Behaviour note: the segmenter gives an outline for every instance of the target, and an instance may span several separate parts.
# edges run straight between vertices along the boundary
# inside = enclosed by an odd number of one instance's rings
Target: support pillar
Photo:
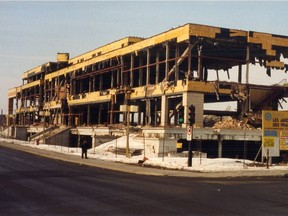
[[[91,77],[89,77],[89,93],[93,91],[93,86],[92,88],[93,82],[93,78]]]
[[[92,139],[92,146],[94,154],[95,154],[96,140],[96,133],[94,130],[92,137],[91,135]]]
[[[143,58],[144,57],[140,56],[139,61],[139,68],[140,66],[139,73],[139,86],[143,86],[144,81],[143,78],[143,67],[142,69],[143,63]]]
[[[93,79],[93,89],[92,87],[94,93],[96,90],[96,78],[94,74]]]
[[[218,158],[222,158],[223,144],[223,140],[220,134],[218,134]]]
[[[150,125],[151,119],[150,121],[151,117],[151,107],[150,103],[151,105],[150,99],[146,99],[146,101],[145,106],[146,104],[145,113],[145,125]]]
[[[151,50],[147,49],[147,55],[146,70],[146,85],[150,84],[150,51]]]
[[[90,118],[91,120],[91,106],[89,103],[87,106],[87,125],[90,125],[91,123]]]
[[[55,88],[55,79],[52,79],[50,83],[50,99],[48,100],[53,100],[54,94],[53,96],[54,91],[53,91]]]
[[[103,89],[103,77],[104,76],[100,75],[99,88],[100,91],[104,90]]]
[[[249,69],[250,55],[250,50],[249,46],[247,46],[246,53],[246,84],[249,84]]]
[[[203,79],[203,73],[202,58],[202,46],[200,46],[202,45],[198,46],[198,77],[200,80],[201,82]]]
[[[121,70],[119,69],[117,69],[116,79],[117,81],[116,88],[119,88],[121,85],[121,77],[120,73],[121,75]]]
[[[72,116],[72,111],[71,107],[69,107],[68,120],[68,126],[72,126],[72,119],[71,114]]]
[[[161,98],[161,119],[160,126],[165,126],[163,127],[167,126],[168,114],[169,109],[168,108],[168,100],[166,95],[162,95]]]
[[[134,82],[132,81],[134,81],[133,74],[134,62],[134,58],[133,54],[131,54],[130,65],[130,87],[133,87]]]
[[[160,69],[159,62],[160,56],[159,51],[157,51],[156,58],[156,83],[155,81],[156,84],[159,83],[159,79],[160,81],[159,77]]]
[[[187,71],[187,80],[189,80],[189,77],[191,73],[191,45],[189,42],[188,46],[189,48],[187,60],[188,60],[188,65],[187,68],[188,66]],[[194,74],[192,76],[194,79]]]
[[[123,86],[124,84],[124,76],[123,78],[124,74],[123,75],[124,67],[124,60],[122,56],[121,57],[120,61],[121,59],[121,70],[119,71],[120,75],[120,86]]]
[[[178,44],[176,45],[175,58],[175,81],[177,82],[179,79],[179,65],[177,64],[179,56],[180,56],[180,53]]]
[[[243,65],[239,64],[238,69],[238,83],[242,83],[242,66]]]
[[[168,74],[170,69],[169,68],[169,59],[170,47],[168,43],[166,43],[166,53],[165,68],[165,76],[167,81],[169,81],[169,79]]]
[[[11,126],[12,124],[12,120],[11,116],[13,115],[13,100],[14,99],[10,98],[8,100],[8,111],[6,121],[7,121],[6,124],[7,126]]]

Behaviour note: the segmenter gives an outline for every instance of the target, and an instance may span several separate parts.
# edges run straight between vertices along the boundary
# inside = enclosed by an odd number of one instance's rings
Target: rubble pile
[[[204,127],[213,127],[215,124],[216,123],[220,121],[221,119],[221,117],[213,115],[205,115],[203,119],[203,120]]]
[[[247,125],[248,120],[242,121],[237,120],[232,118],[233,117],[223,117],[221,121],[216,122],[213,127],[215,129],[232,129],[249,130],[254,130],[256,129],[252,126],[248,124]]]

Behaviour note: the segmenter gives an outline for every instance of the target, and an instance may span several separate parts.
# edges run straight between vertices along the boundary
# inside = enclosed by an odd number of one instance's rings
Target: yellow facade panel
[[[27,71],[23,73],[22,78],[23,79],[28,79],[29,77],[29,75],[34,74],[40,73],[42,68],[42,66],[38,66],[34,68]]]
[[[14,88],[10,88],[8,91],[8,98],[15,98],[17,93],[17,89],[15,86]]]
[[[216,27],[207,26],[203,25],[200,25],[190,24],[190,29],[189,34],[192,36],[200,37],[204,37],[215,38],[217,33],[219,33],[221,32],[220,28]]]
[[[21,86],[21,88],[22,90],[37,86],[39,86],[41,84],[41,80],[37,80],[37,81],[32,82]]]
[[[261,44],[263,49],[265,49],[267,55],[274,56],[276,55],[276,51],[274,49],[273,51],[273,46],[278,46],[287,47],[288,45],[288,38],[286,37],[278,36],[265,33],[253,32],[252,36],[249,36],[248,38],[248,42],[250,43]]]

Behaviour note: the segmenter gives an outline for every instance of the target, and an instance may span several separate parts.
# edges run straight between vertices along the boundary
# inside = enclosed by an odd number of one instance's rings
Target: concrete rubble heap
[[[214,124],[213,128],[216,129],[233,129],[250,130],[255,130],[255,128],[247,123],[248,120],[241,121],[241,120],[234,119],[231,117],[223,117],[222,121],[219,121]]]

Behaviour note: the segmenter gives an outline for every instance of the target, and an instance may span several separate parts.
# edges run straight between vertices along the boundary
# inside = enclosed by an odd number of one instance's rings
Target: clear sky
[[[188,23],[195,23],[236,29],[266,32],[283,35],[288,35],[288,2],[284,1],[101,1],[31,1],[27,2],[15,1],[0,1],[0,72],[1,76],[0,95],[0,109],[7,113],[7,93],[8,89],[22,84],[22,73],[30,69],[49,61],[56,61],[57,52],[68,52],[73,57],[124,37],[131,36],[148,37]],[[277,83],[288,76],[283,72],[277,73],[271,82]]]

